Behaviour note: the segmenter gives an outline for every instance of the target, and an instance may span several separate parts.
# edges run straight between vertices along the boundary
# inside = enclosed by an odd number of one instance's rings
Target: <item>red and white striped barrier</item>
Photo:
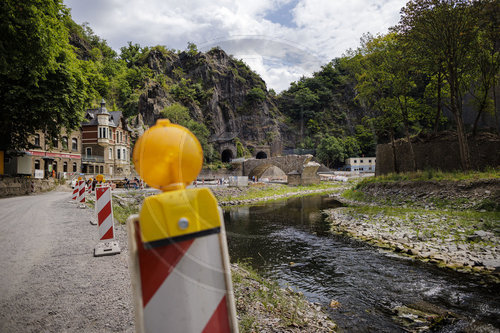
[[[90,183],[87,187],[87,192],[90,196],[92,193],[92,183]]]
[[[171,238],[145,243],[141,231],[144,226],[137,216],[133,216],[128,219],[129,243],[136,316],[136,331],[142,333],[179,332],[192,332],[215,333],[238,332],[238,325],[234,300],[225,232],[221,212],[216,215],[221,222],[218,227],[206,229],[193,233]],[[173,227],[187,228],[190,223],[197,223],[181,217]],[[169,207],[164,209],[165,214],[176,214]],[[190,209],[206,210],[210,207],[194,207]],[[206,225],[206,220],[200,220],[201,225]],[[157,224],[161,229],[162,221],[158,220]],[[151,203],[145,201],[143,208]],[[191,213],[185,212],[187,217]]]
[[[78,182],[78,196],[77,201],[79,204],[78,208],[86,208],[85,201],[85,191],[86,193],[85,182],[82,180]]]
[[[110,187],[103,187],[105,186],[95,188],[96,198],[95,210],[97,218],[99,238],[99,243],[95,246],[94,256],[100,256],[120,253],[120,249],[118,243],[115,239],[114,234],[114,229],[111,191]]]
[[[72,198],[73,202],[77,202],[77,201],[79,190],[78,181],[75,185],[74,189],[73,190]]]

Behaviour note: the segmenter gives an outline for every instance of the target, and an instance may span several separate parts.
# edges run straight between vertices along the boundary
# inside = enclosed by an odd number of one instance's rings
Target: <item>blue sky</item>
[[[244,61],[266,81],[268,87],[280,92],[302,76],[308,76],[332,59],[341,56],[350,48],[356,48],[363,33],[369,32],[373,34],[384,33],[399,21],[399,11],[405,4],[404,0],[255,0],[248,1],[232,0],[147,0],[64,0],[65,5],[70,8],[74,20],[78,23],[88,22],[90,27],[113,48],[117,51],[129,41],[145,46],[164,45],[169,48],[185,50],[188,42],[193,42],[203,51],[218,45],[228,53]]]

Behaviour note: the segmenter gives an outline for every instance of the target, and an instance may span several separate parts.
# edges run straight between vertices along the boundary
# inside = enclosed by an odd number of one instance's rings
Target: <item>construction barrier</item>
[[[82,180],[81,179],[78,183],[78,189],[79,187],[78,194],[78,198],[79,208],[86,208],[85,201],[85,192],[86,194],[85,182]]]
[[[77,202],[79,190],[78,181],[75,185],[74,189],[73,190],[72,198],[73,202]]]
[[[96,188],[96,196],[95,211],[97,218],[99,241],[94,250],[94,256],[98,257],[99,256],[110,255],[120,253],[120,248],[118,242],[115,240],[113,212],[112,207],[112,199],[110,187],[105,186]]]
[[[200,144],[194,135],[183,127],[172,124],[167,120],[158,120],[157,124],[149,129],[135,144],[133,160],[138,173],[149,185],[165,192],[145,199],[139,215],[131,216],[127,221],[129,241],[130,264],[136,316],[136,331],[141,333],[180,332],[195,332],[214,333],[239,332],[231,278],[229,258],[222,213],[212,192],[206,188],[188,189],[184,188],[195,179],[201,169],[203,156]],[[167,156],[157,152],[169,152]]]

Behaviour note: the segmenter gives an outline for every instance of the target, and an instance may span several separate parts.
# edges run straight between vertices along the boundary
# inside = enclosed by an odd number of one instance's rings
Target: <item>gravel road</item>
[[[98,239],[97,227],[89,223],[94,211],[90,209],[80,209],[74,204],[69,202],[72,193],[66,192],[51,192],[46,194],[0,199],[0,332],[134,332],[133,306],[128,265],[127,238],[125,227],[115,223],[116,237],[122,250],[121,254],[97,258],[93,257],[93,251]]]

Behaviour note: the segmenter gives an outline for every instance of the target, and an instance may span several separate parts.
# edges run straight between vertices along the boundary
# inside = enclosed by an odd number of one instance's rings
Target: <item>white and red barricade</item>
[[[115,239],[114,234],[114,228],[111,189],[107,186],[100,187],[96,187],[95,191],[96,195],[95,211],[97,218],[99,241],[95,248],[94,256],[110,255],[120,253],[120,249],[118,243]]]
[[[77,202],[79,190],[78,181],[75,185],[74,190],[73,188],[72,198],[73,202]]]
[[[217,219],[217,223],[207,223],[204,214],[210,207],[195,204],[186,206],[190,211],[183,212],[182,206],[173,204],[163,209],[164,214],[175,215],[173,219],[168,218],[166,224],[161,220],[159,210],[154,208],[159,202],[145,200],[142,209],[152,207],[153,214],[159,219],[153,219],[154,226],[150,228],[143,224],[145,217],[141,214],[141,222],[137,216],[131,216],[128,220],[130,263],[134,293],[136,317],[136,331],[142,333],[177,332],[192,332],[215,333],[238,332],[238,326],[230,270],[229,258],[222,216],[222,212],[217,212],[210,217]],[[196,232],[185,234],[180,232],[177,236],[144,242],[144,228],[161,231],[166,229],[170,230],[187,230],[189,226],[199,224]],[[200,219],[193,218],[192,210],[200,212]]]
[[[78,182],[78,194],[77,201],[79,204],[78,208],[86,208],[85,202],[86,202],[85,196],[86,192],[85,182],[82,180]]]

